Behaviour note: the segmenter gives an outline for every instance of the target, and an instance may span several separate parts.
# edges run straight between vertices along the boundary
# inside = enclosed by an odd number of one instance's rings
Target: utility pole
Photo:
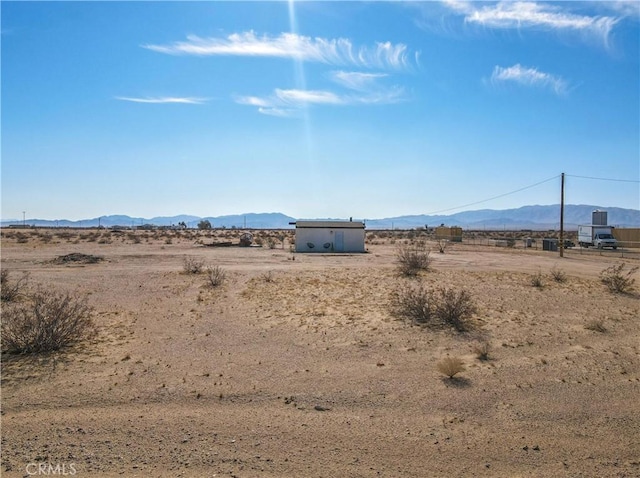
[[[559,253],[560,257],[564,257],[564,191],[565,177],[565,173],[561,173],[561,192],[560,215],[560,241]]]
[[[25,218],[26,211],[23,211],[23,228],[26,227],[26,216]]]

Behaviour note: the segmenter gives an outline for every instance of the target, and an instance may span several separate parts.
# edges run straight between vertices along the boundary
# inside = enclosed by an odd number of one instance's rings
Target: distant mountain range
[[[515,209],[499,210],[488,209],[462,212],[449,215],[410,215],[379,219],[364,219],[368,229],[410,229],[420,227],[432,227],[441,225],[458,226],[468,229],[504,229],[508,230],[529,229],[535,230],[559,228],[560,205],[532,205]],[[26,219],[24,223],[29,226],[42,227],[112,227],[116,226],[129,227],[146,225],[161,226],[175,226],[182,222],[194,229],[201,220],[207,220],[216,228],[283,229],[295,227],[289,224],[297,219],[281,213],[247,213],[247,214],[206,217],[188,215],[164,216],[149,218],[132,217],[125,215],[112,215],[76,221],[60,220]],[[606,210],[608,214],[608,224],[619,227],[640,227],[640,210],[588,205],[565,205],[564,218],[566,230],[577,229],[578,224],[591,224],[591,215],[593,210]],[[1,220],[0,226],[23,225],[23,220]],[[354,220],[363,220],[363,218],[354,218]]]

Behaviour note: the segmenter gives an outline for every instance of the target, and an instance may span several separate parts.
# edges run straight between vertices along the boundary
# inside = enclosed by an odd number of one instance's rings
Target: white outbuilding
[[[364,222],[358,221],[325,221],[301,220],[295,222],[295,252],[316,252],[320,253],[343,252],[365,252],[365,226]]]

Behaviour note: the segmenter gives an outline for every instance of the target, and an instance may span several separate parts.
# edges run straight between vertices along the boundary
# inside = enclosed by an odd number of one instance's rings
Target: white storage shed
[[[295,252],[316,252],[320,253],[343,252],[365,252],[365,226],[364,222],[358,221],[320,221],[303,220],[295,222]]]

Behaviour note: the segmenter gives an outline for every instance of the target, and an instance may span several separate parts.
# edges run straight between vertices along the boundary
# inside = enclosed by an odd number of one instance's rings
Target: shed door
[[[335,231],[334,244],[334,250],[337,252],[343,252],[344,250],[344,231]]]

